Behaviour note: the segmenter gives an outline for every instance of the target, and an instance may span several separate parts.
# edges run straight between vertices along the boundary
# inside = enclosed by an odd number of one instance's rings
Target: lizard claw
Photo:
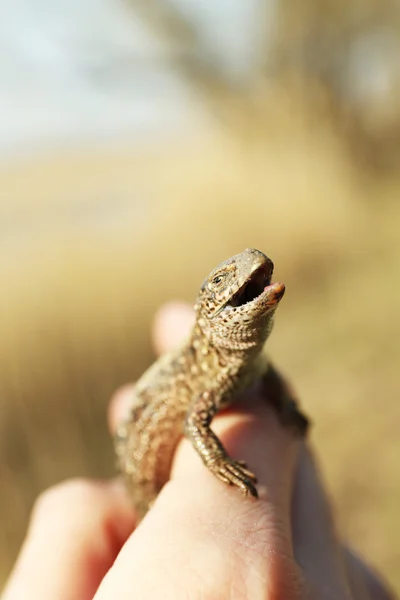
[[[236,460],[235,463],[240,466],[244,468],[246,470],[248,470],[246,461],[242,460]],[[254,477],[255,477],[253,473],[250,471],[247,472]]]
[[[258,493],[255,486],[257,482],[257,478],[247,467],[246,463],[243,461],[234,461],[230,459],[221,458],[207,465],[210,471],[220,480],[228,484],[237,486],[245,496],[252,496],[258,499]]]

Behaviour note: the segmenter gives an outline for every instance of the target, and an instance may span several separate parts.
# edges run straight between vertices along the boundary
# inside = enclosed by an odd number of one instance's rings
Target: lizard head
[[[228,346],[232,344],[236,347],[253,346],[265,340],[272,326],[273,315],[285,291],[284,283],[270,283],[273,270],[273,262],[265,255],[256,249],[247,249],[241,253],[232,257],[215,268],[202,285],[195,307],[198,317],[199,324],[208,337],[215,343],[222,346]]]

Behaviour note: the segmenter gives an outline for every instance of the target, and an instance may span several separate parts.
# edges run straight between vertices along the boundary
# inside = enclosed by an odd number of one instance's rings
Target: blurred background
[[[292,379],[315,424],[312,435],[339,520],[340,532],[400,590],[400,383],[399,370],[400,145],[400,8],[390,0],[307,0],[296,4],[283,0],[57,0],[1,0],[0,13],[0,588],[15,559],[35,496],[46,487],[72,476],[108,477],[114,474],[114,456],[106,425],[106,406],[114,388],[139,376],[153,358],[149,329],[153,313],[166,300],[180,298],[193,302],[203,278],[216,264],[250,245],[266,252],[275,261],[277,278],[284,280],[288,288],[268,347],[276,362]]]

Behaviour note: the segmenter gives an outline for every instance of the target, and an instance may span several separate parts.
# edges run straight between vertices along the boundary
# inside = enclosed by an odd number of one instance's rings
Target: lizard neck
[[[273,312],[266,316],[261,314],[259,319],[253,319],[251,323],[244,321],[234,328],[222,327],[220,324],[214,328],[211,322],[199,314],[192,332],[191,340],[196,344],[196,339],[203,345],[212,347],[214,352],[222,354],[243,356],[256,354],[261,351],[272,329],[273,323]]]
[[[213,369],[217,373],[224,374],[228,377],[232,376],[245,366],[251,364],[258,356],[262,350],[269,331],[262,332],[258,330],[254,332],[254,335],[250,335],[245,339],[238,339],[230,336],[220,337],[207,335],[208,332],[204,330],[204,324],[200,318],[194,325],[188,341],[189,352],[193,357],[197,364],[202,365],[206,368]]]
[[[215,388],[218,393],[218,404],[220,408],[229,405],[232,401],[233,395],[244,389],[257,377],[262,360],[263,341],[259,338],[256,343],[254,339],[247,343],[223,344],[217,344],[204,333],[201,326],[196,322],[191,332],[185,354],[190,362],[190,372],[193,377],[191,384],[198,390]]]

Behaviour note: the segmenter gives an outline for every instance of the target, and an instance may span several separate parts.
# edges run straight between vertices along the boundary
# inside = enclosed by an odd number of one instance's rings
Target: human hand
[[[260,500],[244,498],[237,490],[224,485],[211,476],[187,441],[183,440],[178,449],[169,483],[162,490],[154,506],[136,530],[135,516],[122,486],[116,482],[72,481],[61,484],[44,493],[36,503],[26,539],[3,596],[3,600],[31,599],[98,600],[203,598],[245,598],[285,600],[389,600],[393,598],[368,567],[338,541],[329,505],[310,449],[280,425],[273,410],[264,399],[262,389],[253,389],[231,410],[215,418],[213,425],[231,456],[244,458],[258,476]],[[155,341],[158,351],[163,352],[175,344],[186,331],[193,316],[186,306],[173,305],[163,309],[156,320]],[[110,425],[114,429],[129,400],[131,389],[127,387],[116,394],[110,409]]]

